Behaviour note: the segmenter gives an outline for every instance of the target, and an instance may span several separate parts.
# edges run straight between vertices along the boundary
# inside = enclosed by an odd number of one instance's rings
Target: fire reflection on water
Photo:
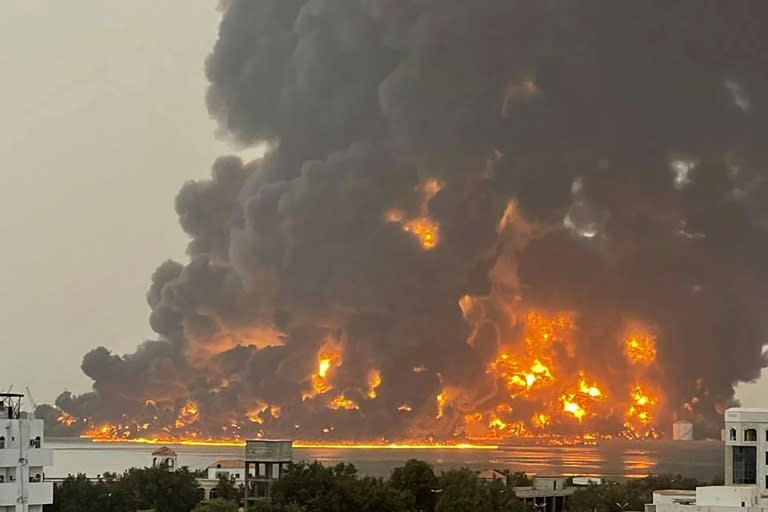
[[[634,478],[654,474],[680,474],[707,481],[723,473],[723,443],[699,441],[681,443],[658,441],[641,445],[637,442],[614,441],[592,446],[504,446],[492,450],[456,449],[399,449],[319,448],[294,448],[294,460],[317,460],[327,465],[351,462],[357,466],[361,474],[386,477],[396,467],[411,458],[423,459],[434,465],[436,472],[464,466],[478,470],[493,468],[523,471],[533,474],[594,476],[608,478]],[[141,444],[109,443],[93,443],[85,440],[69,441],[48,441],[48,445],[56,450],[55,463],[50,475],[55,477],[84,472],[92,477],[105,471],[120,472],[130,467],[146,465],[151,458],[150,453],[155,447]],[[242,446],[195,446],[173,445],[173,449],[179,454],[179,463],[194,468],[203,468],[219,459],[233,459],[242,457]]]

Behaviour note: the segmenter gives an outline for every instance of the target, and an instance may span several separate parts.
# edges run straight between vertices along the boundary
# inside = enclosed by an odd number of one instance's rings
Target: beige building
[[[567,485],[567,479],[564,477],[557,477],[537,476],[533,478],[532,486],[523,486],[514,487],[515,496],[526,504],[528,510],[533,510],[537,512],[559,512],[563,510],[567,510],[567,498],[575,492],[575,488]]]
[[[646,512],[768,512],[768,409],[730,408],[724,414],[724,443],[725,447],[724,460],[725,485],[699,487],[695,491],[661,490],[654,492],[653,503],[646,505]]]

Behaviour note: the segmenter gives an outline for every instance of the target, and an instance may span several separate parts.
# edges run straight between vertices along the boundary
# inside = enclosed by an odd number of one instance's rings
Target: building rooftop
[[[663,490],[657,490],[652,492],[660,495],[673,496],[696,496],[696,490],[683,490],[665,489]]]
[[[209,468],[244,468],[245,463],[243,459],[222,459],[224,460],[219,460],[212,464],[207,467]]]
[[[176,456],[176,452],[169,448],[165,446],[162,447],[152,452],[153,457],[154,456],[169,456],[167,457]]]

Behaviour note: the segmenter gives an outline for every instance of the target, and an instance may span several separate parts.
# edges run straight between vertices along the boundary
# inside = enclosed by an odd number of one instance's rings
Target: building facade
[[[764,493],[768,488],[768,410],[762,409],[732,408],[725,411],[725,483],[737,485],[757,485]]]
[[[44,467],[52,465],[53,458],[51,450],[44,447],[44,427],[42,419],[35,419],[26,413],[20,412],[20,405],[23,395],[7,394],[0,394],[0,512],[42,512],[44,505],[53,503],[53,482],[45,482]]]
[[[698,487],[695,491],[661,490],[654,492],[652,504],[646,505],[646,512],[768,512],[768,409],[731,408],[725,412],[724,421],[724,465],[725,485]]]
[[[521,487],[519,486],[514,488],[514,493],[517,498],[523,501],[527,510],[534,510],[544,512],[560,512],[567,509],[567,498],[575,492],[575,487],[568,485],[566,477],[558,476],[549,477],[547,476],[537,476],[533,478],[532,486]]]
[[[282,475],[287,466],[293,462],[293,442],[289,440],[250,440],[246,442],[244,467],[245,485],[245,495],[244,500],[245,512],[254,501],[271,498],[273,485]]]

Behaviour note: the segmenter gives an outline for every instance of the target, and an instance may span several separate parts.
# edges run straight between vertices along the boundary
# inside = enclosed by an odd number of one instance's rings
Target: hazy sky
[[[14,383],[17,390],[29,385],[38,402],[52,400],[62,389],[84,392],[91,383],[78,368],[85,352],[101,343],[119,353],[132,352],[138,342],[152,335],[147,323],[149,311],[144,298],[151,272],[164,258],[183,258],[186,240],[178,225],[172,202],[178,189],[186,180],[205,177],[215,156],[231,150],[214,136],[215,127],[205,111],[203,63],[215,40],[219,15],[212,0],[133,0],[124,2],[97,0],[0,0],[0,164],[3,175],[0,197],[2,342],[0,388]]]
[[[205,177],[214,158],[232,149],[214,136],[215,127],[205,111],[203,63],[214,42],[219,18],[214,0],[132,0],[123,2],[99,0],[0,0],[0,167],[4,179],[0,191],[0,273],[1,365],[0,388],[14,383],[18,391],[29,385],[39,402],[50,401],[61,391],[85,392],[91,383],[78,368],[85,351],[102,344],[119,353],[132,352],[139,341],[153,336],[146,322],[149,310],[144,298],[151,272],[164,258],[183,258],[186,241],[173,210],[174,195],[185,180]],[[762,384],[742,387],[740,394],[746,405],[768,405],[760,399]]]

